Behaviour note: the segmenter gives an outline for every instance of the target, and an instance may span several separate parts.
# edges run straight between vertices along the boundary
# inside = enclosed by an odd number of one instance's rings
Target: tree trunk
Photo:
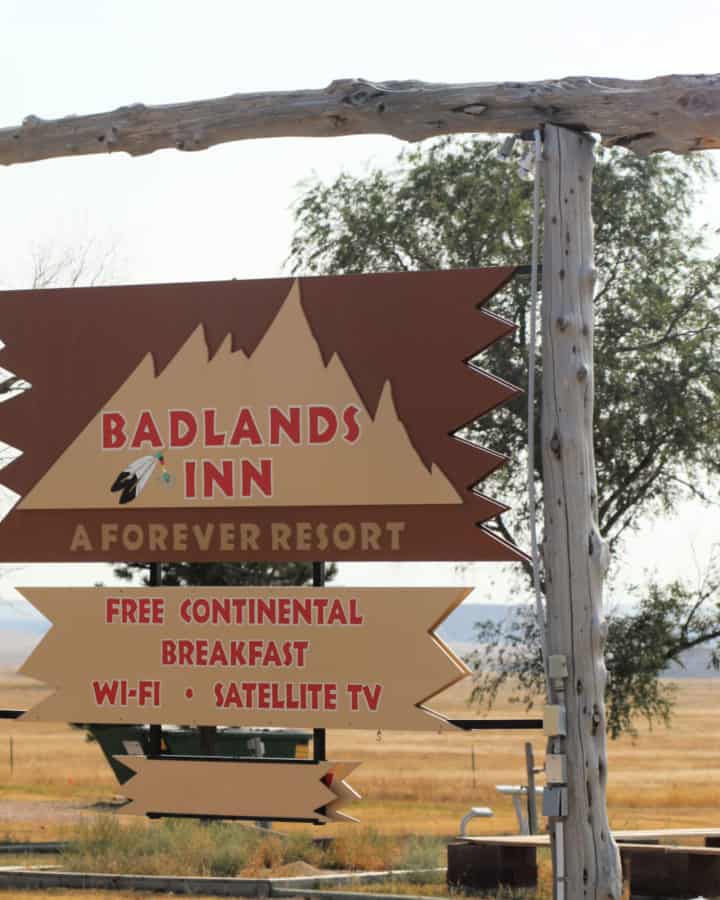
[[[136,104],[101,113],[46,120],[30,114],[20,126],[0,129],[0,166],[60,157],[124,151],[138,156],[168,147],[191,152],[226,142],[269,137],[329,137],[356,134],[387,134],[410,142],[451,133],[517,133],[547,123],[602,133],[605,144],[621,144],[643,155],[663,150],[679,153],[720,147],[720,75],[673,75],[640,81],[581,77],[522,83],[435,84],[416,81],[371,82],[356,78],[333,81],[326,89],[231,95],[226,97],[156,106]]]
[[[598,528],[597,495],[593,443],[593,293],[595,281],[591,209],[592,139],[587,135],[551,126],[545,129],[544,158],[545,216],[542,313],[543,369],[542,440],[545,523],[544,562],[547,584],[548,654],[566,656],[568,674],[565,680],[551,680],[552,701],[567,708],[567,738],[554,739],[554,751],[567,754],[568,815],[561,820],[565,849],[565,896],[570,900],[618,900],[622,892],[619,855],[609,830],[606,803],[607,760],[604,697],[606,674],[603,656],[605,633],[602,610],[602,588],[609,555]]]

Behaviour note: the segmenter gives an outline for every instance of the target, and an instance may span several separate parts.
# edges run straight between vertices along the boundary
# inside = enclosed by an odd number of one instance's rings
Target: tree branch
[[[432,84],[419,81],[372,82],[359,79],[334,80],[326,89],[232,95],[220,98],[154,106],[138,104],[100,113],[46,120],[31,114],[19,126],[0,129],[0,164],[8,165],[52,158],[121,151],[137,157],[166,147],[191,152],[227,142],[269,137],[327,137],[360,134],[387,134],[410,142],[452,133],[516,133],[548,124],[601,133],[605,145],[623,145],[641,155],[666,150],[681,154],[696,150],[720,148],[720,75],[671,75],[642,81],[583,77],[523,83]]]

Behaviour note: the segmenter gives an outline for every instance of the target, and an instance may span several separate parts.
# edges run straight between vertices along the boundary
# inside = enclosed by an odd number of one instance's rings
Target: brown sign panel
[[[27,720],[100,723],[149,722],[216,725],[439,730],[446,720],[425,706],[436,694],[467,676],[469,670],[432,631],[470,592],[466,589],[241,587],[175,588],[21,588],[23,595],[54,625],[24,664],[21,673],[45,682],[57,690],[23,716]]]
[[[0,364],[31,382],[31,390],[0,405],[0,438],[24,454],[2,471],[3,483],[19,495],[17,504],[0,526],[1,561],[183,560],[514,560],[523,555],[482,526],[506,508],[481,494],[476,485],[506,458],[454,436],[454,432],[518,393],[515,388],[467,362],[513,328],[509,323],[477,308],[513,276],[511,267],[477,270],[4,293],[0,299]]]
[[[358,821],[339,810],[341,806],[360,797],[343,779],[359,766],[359,762],[274,762],[161,758],[151,759],[135,756],[117,756],[117,760],[136,774],[124,785],[123,790],[132,802],[119,808],[118,813],[142,815],[153,814],[261,819],[296,819],[320,823],[335,821]]]

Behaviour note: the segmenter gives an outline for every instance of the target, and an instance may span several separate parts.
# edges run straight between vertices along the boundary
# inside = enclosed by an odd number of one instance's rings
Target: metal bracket
[[[447,719],[446,723],[462,730],[470,731],[479,730],[514,730],[535,729],[539,730],[543,728],[543,719],[537,719],[525,718],[519,719],[506,719]]]

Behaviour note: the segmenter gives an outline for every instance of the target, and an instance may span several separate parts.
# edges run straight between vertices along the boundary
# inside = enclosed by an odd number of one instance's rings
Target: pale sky
[[[673,73],[717,72],[720,5],[716,0],[642,0],[579,4],[577,0],[501,3],[447,0],[441,4],[369,0],[352,7],[324,1],[251,3],[227,0],[62,0],[0,0],[3,52],[0,58],[0,127],[15,125],[29,114],[45,117],[100,111],[135,102],[164,103],[253,91],[317,88],[343,77],[461,82],[538,79],[576,75],[642,78]],[[345,169],[359,174],[369,165],[390,165],[403,144],[386,136],[334,139],[265,140],[231,144],[193,154],[164,151],[134,160],[121,154],[49,161],[0,169],[0,287],[26,287],[32,250],[37,247],[71,248],[91,238],[101,246],[117,246],[117,281],[128,283],[208,280],[283,275],[292,229],[291,208],[301,180],[316,176],[329,180]],[[719,514],[687,506],[677,521],[657,523],[629,545],[624,570],[627,581],[637,580],[645,569],[656,569],[663,578],[690,571],[706,559],[720,520]],[[483,564],[458,574],[451,565],[343,565],[339,584],[478,584],[476,599],[502,603],[508,596],[499,566]],[[32,567],[0,579],[0,597],[12,583],[81,584],[108,577],[108,567]],[[720,189],[708,196],[701,217],[720,228]]]

